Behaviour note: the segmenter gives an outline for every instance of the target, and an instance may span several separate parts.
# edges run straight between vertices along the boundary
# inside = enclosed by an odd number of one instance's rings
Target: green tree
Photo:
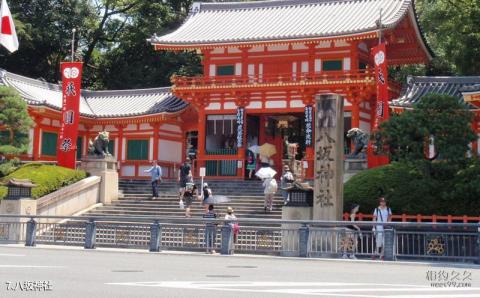
[[[423,97],[418,103],[414,105],[413,110],[407,110],[398,115],[394,115],[387,121],[381,124],[377,137],[380,141],[380,146],[387,145],[389,148],[391,157],[395,160],[400,160],[413,161],[424,160],[424,150],[431,137],[433,137],[434,146],[440,158],[444,161],[456,163],[465,160],[466,154],[469,149],[469,144],[475,140],[475,135],[471,127],[471,122],[473,119],[473,113],[469,111],[466,105],[459,102],[457,98],[451,96],[434,94],[430,94]]]
[[[424,30],[428,41],[437,56],[437,59],[445,62],[435,62],[438,64],[448,64],[450,68],[460,75],[477,75],[480,68],[480,36],[479,30],[480,26],[480,0],[417,0],[416,3],[419,13],[420,22]]]
[[[2,140],[0,147],[3,147],[2,151],[7,151],[3,153],[16,153],[24,150],[28,143],[28,139],[26,136],[30,127],[32,127],[33,122],[28,113],[27,107],[26,103],[15,90],[9,87],[0,86],[0,126],[8,132],[8,136],[7,140]]]

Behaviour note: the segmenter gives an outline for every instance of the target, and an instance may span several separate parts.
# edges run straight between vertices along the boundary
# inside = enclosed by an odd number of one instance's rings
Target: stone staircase
[[[174,216],[184,216],[184,210],[179,208],[178,191],[178,184],[174,181],[166,181],[162,182],[159,188],[160,199],[152,200],[151,193],[151,187],[149,181],[141,180],[120,180],[119,187],[124,197],[107,205],[99,207],[88,212],[82,215],[91,215],[100,216],[104,215],[121,216],[151,216],[155,217]],[[272,219],[281,219],[281,209],[283,201],[279,191],[274,199],[274,211],[267,213],[264,212],[263,204],[264,200],[263,189],[261,181],[210,181],[206,180],[212,190],[213,194],[225,195],[232,199],[230,203],[215,205],[216,212],[222,216],[225,214],[228,206],[234,208],[237,218],[246,218],[255,219],[259,218]],[[201,200],[195,200],[191,209],[192,217],[202,217],[204,212],[201,204]]]

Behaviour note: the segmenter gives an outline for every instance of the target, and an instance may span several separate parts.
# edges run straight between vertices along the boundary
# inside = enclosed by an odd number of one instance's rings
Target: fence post
[[[96,224],[94,220],[92,218],[90,221],[86,223],[85,243],[84,249],[93,249],[95,248],[96,236]]]
[[[480,226],[479,224],[477,235],[477,245],[476,250],[477,250],[476,254],[477,258],[475,262],[476,264],[480,264]]]
[[[384,260],[389,261],[393,261],[395,260],[394,256],[395,252],[395,233],[393,228],[386,228],[384,231],[384,249]]]
[[[26,237],[25,247],[26,246],[32,246],[32,247],[36,245],[36,223],[34,219],[32,217],[31,220],[27,222]]]
[[[152,252],[158,252],[160,251],[161,237],[161,226],[159,222],[155,221],[150,227],[150,247],[149,251]]]
[[[308,257],[308,253],[309,233],[309,228],[306,224],[302,224],[302,225],[299,229],[299,256],[302,257]]]
[[[224,255],[228,255],[232,254],[233,246],[233,230],[231,225],[227,222],[221,227],[221,254]]]

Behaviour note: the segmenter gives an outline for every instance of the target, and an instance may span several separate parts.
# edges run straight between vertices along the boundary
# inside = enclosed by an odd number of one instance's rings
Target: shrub
[[[360,203],[360,213],[372,213],[377,204],[377,200],[380,195],[384,195],[394,214],[418,214],[429,215],[433,214],[444,215],[466,215],[477,216],[480,205],[480,161],[472,160],[460,171],[446,163],[435,163],[429,164],[429,169],[425,170],[412,164],[400,162],[364,171],[356,175],[344,184],[344,201],[345,211],[349,211],[349,207],[353,203]]]
[[[79,171],[52,165],[47,165],[32,163],[23,166],[7,176],[1,179],[3,183],[12,178],[23,179],[29,179],[38,186],[32,189],[32,194],[33,198],[38,198],[78,181],[86,177],[86,173],[83,171]],[[4,197],[6,194],[6,187],[0,187],[0,197]]]
[[[1,163],[0,166],[0,178],[8,175],[16,170],[20,164],[20,160],[16,158],[7,162]]]

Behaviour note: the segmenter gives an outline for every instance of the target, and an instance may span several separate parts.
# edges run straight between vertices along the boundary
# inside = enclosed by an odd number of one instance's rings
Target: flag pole
[[[379,44],[381,44],[382,40],[382,8],[380,8],[379,11],[379,35],[378,33],[379,37]]]
[[[72,30],[72,37],[71,52],[71,62],[74,62],[74,50],[75,36],[76,30],[74,27]]]

